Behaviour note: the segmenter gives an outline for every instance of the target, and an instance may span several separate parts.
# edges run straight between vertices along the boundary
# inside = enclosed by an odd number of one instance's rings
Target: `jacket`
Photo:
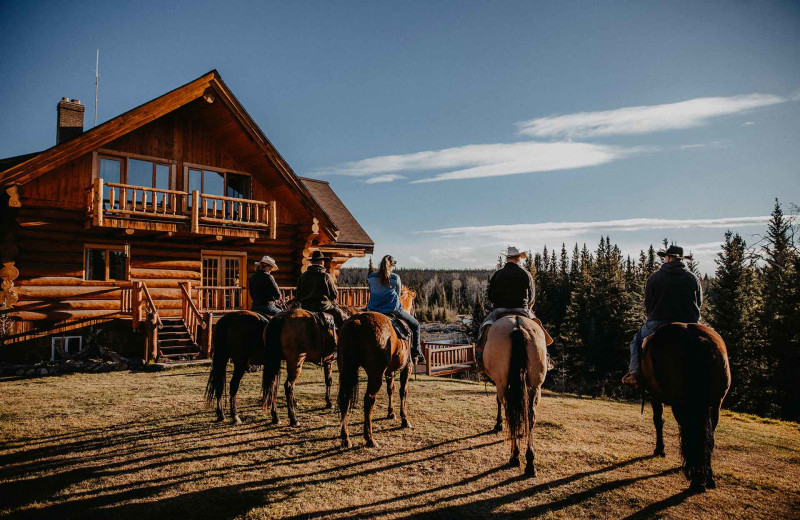
[[[665,263],[647,279],[645,293],[645,305],[648,321],[659,321],[693,323],[698,323],[700,318],[700,308],[702,304],[702,289],[698,279],[680,260]]]
[[[326,310],[335,306],[334,303],[338,296],[336,284],[333,278],[330,274],[326,273],[323,266],[315,265],[311,265],[299,278],[297,282],[296,297],[303,309],[314,311]]]
[[[488,297],[494,308],[529,308],[535,302],[535,288],[533,278],[529,272],[513,262],[507,262],[504,267],[493,274],[490,280],[488,290]]]
[[[389,286],[382,285],[377,272],[369,273],[368,279],[368,283],[370,290],[370,298],[368,304],[368,310],[386,314],[396,311],[401,307],[399,296],[401,293],[402,284],[399,276],[394,273],[390,275]]]
[[[262,306],[280,299],[280,290],[273,276],[262,271],[256,271],[249,280],[248,285],[249,292],[253,305]]]

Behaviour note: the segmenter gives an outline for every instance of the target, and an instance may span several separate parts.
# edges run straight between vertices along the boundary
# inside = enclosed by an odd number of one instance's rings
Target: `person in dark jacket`
[[[281,311],[277,304],[281,297],[279,288],[271,272],[279,269],[274,259],[265,255],[261,260],[255,263],[256,271],[249,280],[248,284],[248,288],[251,299],[251,310],[270,317]]]
[[[326,258],[321,251],[314,251],[310,259],[311,264],[304,273],[302,273],[297,282],[296,297],[300,304],[301,308],[312,311],[320,311],[330,314],[334,318],[337,328],[343,323],[345,316],[343,312],[335,303],[338,297],[338,292],[336,284],[332,276],[325,271],[324,262]]]
[[[684,258],[691,259],[691,255],[684,257],[683,248],[673,245],[665,251],[659,251],[658,255],[664,259],[662,266],[648,278],[645,291],[646,322],[630,343],[630,355],[629,372],[623,379],[623,383],[634,385],[638,384],[639,360],[644,340],[660,326],[668,322],[698,323],[700,319],[700,308],[702,304],[702,288],[696,275],[690,271],[683,262]]]

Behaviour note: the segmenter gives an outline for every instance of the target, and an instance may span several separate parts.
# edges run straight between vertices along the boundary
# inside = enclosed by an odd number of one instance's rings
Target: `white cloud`
[[[517,123],[520,134],[542,138],[579,138],[652,133],[658,131],[682,129],[700,126],[708,123],[711,118],[739,113],[756,108],[786,102],[788,98],[764,94],[750,94],[737,96],[697,98],[675,103],[645,106],[626,107],[607,111],[582,112],[571,114],[543,117]]]
[[[431,257],[436,260],[474,260],[474,258],[466,258],[475,253],[475,248],[471,247],[449,247],[447,248],[434,248],[429,251]]]
[[[411,255],[413,256],[409,256],[409,261],[415,264],[420,265],[424,265],[425,261],[421,258],[417,256]]]
[[[388,182],[403,177],[393,172],[424,171],[447,169],[452,170],[429,178],[412,181],[413,183],[510,175],[577,168],[602,164],[626,157],[643,149],[584,143],[560,142],[552,143],[527,142],[473,145],[401,155],[381,156],[348,163],[332,172],[352,176],[366,176],[377,175],[364,182]]]
[[[670,219],[644,218],[591,222],[556,222],[447,228],[421,231],[424,233],[436,234],[445,237],[481,237],[504,241],[533,242],[556,238],[560,239],[600,232],[604,233],[613,231],[630,232],[645,230],[683,229],[690,228],[720,228],[762,225],[770,220],[770,216],[755,216],[751,217],[737,217],[710,219]]]
[[[406,177],[402,175],[396,174],[386,174],[384,175],[380,175],[373,177],[367,179],[363,182],[367,184],[382,183],[386,183],[401,179],[405,179]]]

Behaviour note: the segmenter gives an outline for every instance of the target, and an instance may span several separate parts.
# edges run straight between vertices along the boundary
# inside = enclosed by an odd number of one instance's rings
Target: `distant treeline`
[[[720,333],[728,346],[733,383],[724,405],[734,410],[800,421],[800,262],[793,221],[785,215],[777,200],[765,236],[749,247],[739,234],[727,232],[717,257],[715,274],[702,280],[705,297],[701,319]],[[548,350],[558,365],[548,375],[548,386],[555,390],[595,396],[635,396],[632,391],[621,386],[620,379],[627,369],[630,339],[645,320],[643,298],[645,280],[661,265],[654,247],[640,253],[638,258],[623,257],[619,247],[604,236],[594,251],[577,244],[570,250],[563,244],[559,252],[545,248],[541,253],[529,254],[523,266],[533,273],[537,290],[535,311],[555,340]],[[450,320],[457,314],[472,314],[474,322],[480,322],[487,311],[486,289],[492,270],[471,270],[397,269],[404,284],[417,291],[416,312],[421,320]],[[369,268],[342,269],[340,285],[364,285]],[[687,266],[698,274],[697,265],[690,261]]]

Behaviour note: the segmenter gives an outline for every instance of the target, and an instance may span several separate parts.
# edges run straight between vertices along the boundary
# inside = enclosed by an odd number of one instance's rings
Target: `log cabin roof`
[[[337,245],[345,245],[364,246],[371,254],[374,243],[352,214],[332,189],[327,181],[301,177],[301,181],[309,190],[317,202],[331,218],[339,230],[339,235],[336,241]]]
[[[76,136],[41,152],[27,154],[0,160],[0,186],[24,184],[151,122],[202,97],[211,95],[229,109],[243,129],[267,159],[273,163],[279,174],[311,214],[320,218],[320,223],[331,231],[330,235],[335,236],[338,229],[331,216],[326,212],[238,101],[215,69],[196,79],[161,96],[132,109]]]

